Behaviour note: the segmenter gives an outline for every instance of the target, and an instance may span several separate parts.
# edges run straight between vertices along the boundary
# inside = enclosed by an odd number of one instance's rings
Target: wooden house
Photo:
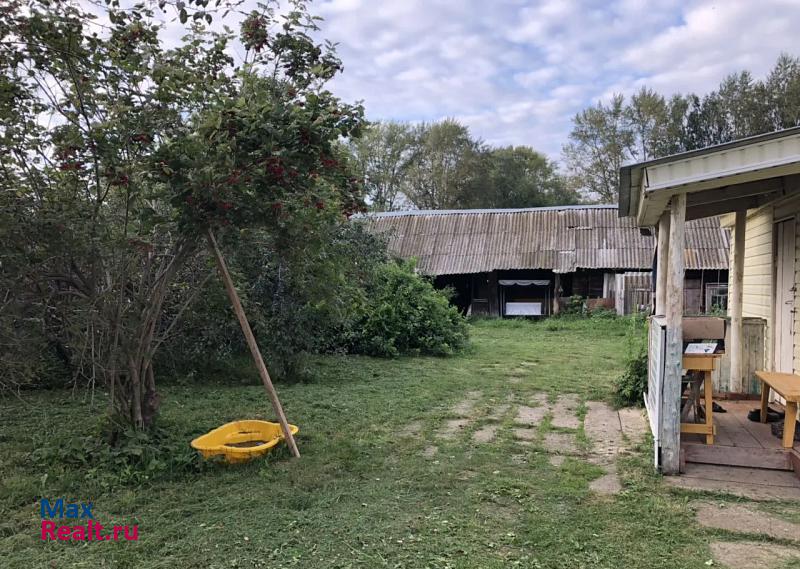
[[[800,373],[800,343],[797,339],[800,259],[800,128],[795,128],[623,167],[620,172],[620,214],[640,228],[652,228],[657,235],[656,316],[650,320],[648,412],[655,441],[654,461],[666,474],[677,474],[682,467],[682,459],[715,464],[800,470],[800,454],[785,440],[773,438],[767,426],[742,420],[735,426],[730,415],[718,417],[706,441],[714,444],[695,447],[691,437],[705,427],[685,427],[681,411],[685,409],[686,361],[683,281],[687,265],[683,250],[688,239],[690,222],[719,215],[723,225],[732,229],[732,255],[728,292],[729,329],[724,349],[730,361],[724,380],[728,394],[744,398],[762,391],[763,372]],[[800,376],[784,375],[779,390],[800,390]],[[765,392],[779,410],[783,401],[774,388]],[[787,416],[785,425],[795,422],[793,416]],[[790,400],[787,413],[794,411]]]

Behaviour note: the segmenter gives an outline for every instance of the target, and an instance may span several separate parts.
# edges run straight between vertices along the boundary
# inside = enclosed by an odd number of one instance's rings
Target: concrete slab
[[[592,453],[597,455],[612,456],[616,455],[624,448],[624,444],[619,416],[617,412],[607,404],[603,402],[587,402],[588,409],[584,423],[584,429],[587,436],[592,442]]]
[[[576,414],[580,404],[577,395],[569,394],[558,398],[552,410],[552,419],[551,423],[554,427],[576,429],[580,427],[580,421]]]
[[[452,414],[458,417],[469,417],[473,411],[482,394],[480,391],[471,391],[466,393],[464,399],[455,404],[451,410]]]
[[[770,515],[755,508],[739,504],[701,503],[697,509],[696,514],[698,522],[703,526],[735,532],[757,534],[763,534],[778,539],[800,541],[800,525]]]
[[[452,419],[446,421],[444,425],[436,434],[437,437],[444,439],[452,439],[470,424],[470,419]]]
[[[515,422],[520,425],[535,426],[539,424],[547,413],[547,409],[544,407],[538,407],[520,406],[517,411],[517,414],[515,418]]]
[[[624,436],[630,444],[636,444],[644,440],[649,429],[647,418],[644,409],[640,408],[623,408],[618,410],[618,414],[620,421],[622,432]]]
[[[800,560],[800,549],[765,543],[753,542],[731,542],[715,541],[710,544],[710,548],[715,561],[730,569],[776,569],[786,567],[788,562],[794,559]]]
[[[600,495],[604,495],[608,496],[618,494],[622,489],[622,485],[619,477],[615,458],[594,456],[589,458],[589,462],[603,468],[607,472],[602,476],[592,481],[589,485],[590,490]]]
[[[472,437],[474,442],[479,444],[483,444],[491,442],[495,440],[498,429],[498,425],[486,425],[474,432]]]
[[[550,432],[545,435],[543,443],[545,448],[548,452],[558,454],[575,455],[579,454],[579,452],[574,435],[567,433]]]
[[[537,437],[537,429],[531,429],[517,428],[513,430],[515,438],[527,441],[535,440]]]

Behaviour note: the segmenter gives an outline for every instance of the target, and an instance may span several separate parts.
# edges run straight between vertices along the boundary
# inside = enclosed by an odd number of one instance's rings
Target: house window
[[[728,303],[728,287],[727,283],[710,283],[706,285],[706,299],[705,307],[707,313],[720,312],[726,312]]]

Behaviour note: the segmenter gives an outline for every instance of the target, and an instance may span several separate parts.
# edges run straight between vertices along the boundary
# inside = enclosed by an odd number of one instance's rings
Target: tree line
[[[705,94],[688,93],[665,96],[644,85],[629,98],[619,93],[574,115],[570,135],[563,147],[560,165],[529,146],[493,147],[472,135],[467,127],[454,119],[416,125],[391,121],[374,123],[364,131],[364,136],[347,144],[356,171],[364,183],[371,210],[489,208],[514,208],[587,203],[616,203],[619,169],[626,162],[643,161],[800,125],[800,59],[783,53],[765,78],[757,79],[746,69],[722,79],[717,89]]]
[[[578,203],[582,197],[577,192],[568,188],[555,163],[529,146],[492,147],[472,136],[468,128],[453,118],[442,121],[415,125],[391,121],[375,123],[365,131],[362,137],[349,142],[347,148],[351,154],[354,168],[363,182],[371,209],[375,211],[389,211],[401,209],[444,209],[537,207]]]
[[[783,53],[765,79],[755,79],[749,71],[734,73],[722,80],[717,89],[703,95],[693,93],[664,96],[645,86],[627,99],[621,94],[614,95],[607,103],[600,102],[578,113],[573,120],[573,128],[563,149],[563,161],[566,171],[566,187],[588,198],[608,203],[616,203],[619,167],[629,161],[643,161],[723,143],[746,137],[800,125],[800,59]]]

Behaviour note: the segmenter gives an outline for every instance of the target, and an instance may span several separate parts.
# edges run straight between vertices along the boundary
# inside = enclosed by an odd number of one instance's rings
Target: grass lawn
[[[595,495],[587,487],[603,470],[581,459],[568,457],[561,466],[552,466],[539,440],[525,447],[512,437],[515,406],[526,404],[536,392],[577,394],[582,401],[609,399],[611,381],[621,372],[629,321],[599,321],[479,322],[472,326],[472,346],[467,354],[451,358],[409,358],[382,360],[360,357],[319,357],[314,363],[313,383],[278,387],[289,418],[302,428],[298,441],[303,458],[293,461],[284,449],[266,459],[239,466],[212,466],[194,474],[179,475],[136,486],[104,487],[93,477],[92,466],[35,468],[26,457],[30,449],[45,442],[84,437],[95,429],[104,401],[81,393],[41,392],[0,400],[0,567],[207,567],[444,568],[557,567],[662,568],[706,567],[708,535],[695,526],[687,497],[668,493],[649,468],[649,449],[619,461],[625,489],[613,498]],[[253,371],[248,386],[226,382],[164,385],[163,424],[188,445],[190,439],[234,418],[270,418],[269,403]],[[139,524],[139,542],[69,543],[40,541],[39,497],[94,502],[95,517],[103,524]],[[468,392],[476,392],[471,424],[449,440],[436,435]],[[471,437],[503,403],[511,406],[499,420],[498,438],[490,444],[474,445]],[[543,432],[553,429],[546,418],[539,428]],[[438,451],[433,457],[424,455],[434,444]]]

